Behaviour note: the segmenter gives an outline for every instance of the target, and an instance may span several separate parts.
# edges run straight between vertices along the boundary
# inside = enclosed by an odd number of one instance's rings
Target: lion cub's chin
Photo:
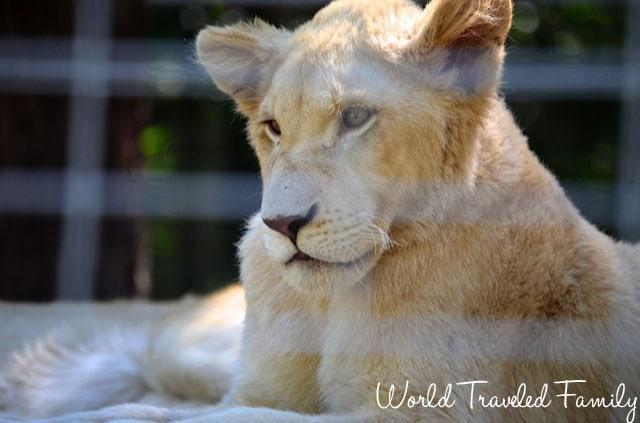
[[[364,283],[369,272],[373,267],[377,259],[375,255],[371,254],[350,263],[332,263],[317,261],[293,261],[283,266],[282,275],[282,280],[288,285],[298,290],[321,295],[330,296],[360,284]]]

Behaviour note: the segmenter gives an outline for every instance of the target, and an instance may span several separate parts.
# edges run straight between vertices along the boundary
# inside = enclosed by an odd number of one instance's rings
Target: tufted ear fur
[[[500,46],[504,44],[511,25],[512,15],[512,0],[433,0],[425,7],[423,26],[420,36],[422,42],[431,47],[448,47],[452,46],[467,47]]]
[[[220,90],[232,97],[238,104],[243,112],[252,105],[257,104],[267,91],[273,72],[282,59],[290,35],[288,31],[275,28],[258,19],[251,23],[241,23],[224,27],[208,27],[200,31],[196,42],[197,56]]]
[[[426,7],[420,20],[418,34],[411,44],[412,54],[427,58],[432,53],[446,54],[446,63],[442,68],[447,71],[457,70],[457,85],[469,93],[485,92],[495,88],[499,82],[504,55],[504,45],[512,20],[512,0],[432,0]]]

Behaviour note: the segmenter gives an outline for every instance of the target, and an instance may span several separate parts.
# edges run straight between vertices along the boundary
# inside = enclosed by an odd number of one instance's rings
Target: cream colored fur
[[[242,289],[233,287],[207,299],[187,298],[175,303],[160,303],[124,302],[105,304],[62,303],[49,305],[19,305],[0,303],[0,402],[0,421],[11,416],[25,418],[54,416],[82,410],[96,410],[109,405],[130,402],[168,407],[184,408],[217,401],[227,392],[239,350],[241,326],[245,307]]]
[[[240,245],[241,275],[247,306],[239,363],[228,391],[219,406],[182,409],[133,404],[61,418],[94,420],[125,419],[262,422],[355,421],[599,421],[626,418],[628,410],[550,407],[546,409],[468,409],[463,387],[454,388],[455,408],[379,408],[375,389],[384,399],[393,383],[399,390],[409,381],[409,394],[426,394],[430,385],[487,379],[483,395],[512,395],[523,382],[535,391],[548,382],[553,396],[559,392],[554,380],[587,379],[575,392],[588,397],[608,396],[623,382],[631,395],[640,395],[640,248],[612,241],[584,220],[567,198],[553,176],[537,161],[498,92],[506,38],[513,8],[509,0],[433,0],[423,11],[408,0],[336,0],[294,32],[274,28],[260,21],[202,30],[197,43],[199,58],[220,88],[231,96],[248,120],[248,135],[260,163],[264,187],[261,212],[252,219]],[[224,319],[210,326],[195,325],[204,338],[189,338],[193,315],[155,324],[159,338],[142,323],[143,338],[156,347],[157,361],[125,342],[142,363],[143,384],[136,373],[129,380],[147,390],[203,401],[217,399],[229,368],[214,343]],[[4,380],[11,408],[31,415],[55,413],[37,409],[40,374],[28,379],[37,389],[19,391],[11,377]],[[305,215],[313,208],[313,219],[299,231],[296,242],[268,228],[262,221],[284,215]],[[355,106],[372,112],[367,122],[356,128],[345,127],[344,114]],[[18,354],[15,361],[38,367],[49,355]],[[105,349],[115,338],[99,326],[95,338]],[[101,405],[121,398],[106,397],[100,404],[92,397],[85,405]],[[65,401],[55,412],[81,409]],[[300,250],[315,261],[291,260]],[[71,372],[67,383],[72,384],[81,379]],[[281,130],[268,129],[274,119]],[[202,305],[214,315],[216,306]]]

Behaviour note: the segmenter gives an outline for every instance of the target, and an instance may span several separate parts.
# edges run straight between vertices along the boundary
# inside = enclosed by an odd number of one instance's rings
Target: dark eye
[[[354,129],[359,127],[363,125],[368,122],[372,115],[372,111],[364,107],[359,106],[350,107],[345,109],[342,115],[342,120],[345,127],[350,129]]]
[[[277,121],[273,119],[266,121],[265,123],[273,135],[280,136],[281,134],[281,130],[279,125]]]

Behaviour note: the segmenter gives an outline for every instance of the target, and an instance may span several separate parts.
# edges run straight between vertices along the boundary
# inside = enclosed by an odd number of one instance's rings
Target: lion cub
[[[610,418],[631,419],[640,378],[640,249],[610,240],[582,218],[553,177],[537,160],[498,93],[506,37],[511,24],[512,5],[510,0],[432,0],[423,11],[407,0],[336,0],[293,33],[258,22],[203,29],[197,41],[198,56],[220,89],[229,94],[248,120],[248,134],[261,166],[264,189],[261,212],[253,218],[240,247],[242,278],[248,306],[239,374],[226,401],[238,405],[291,411],[291,421],[306,419],[293,412],[363,420],[396,421],[423,419],[475,420],[600,421]],[[267,418],[269,411],[245,407],[244,412]]]

